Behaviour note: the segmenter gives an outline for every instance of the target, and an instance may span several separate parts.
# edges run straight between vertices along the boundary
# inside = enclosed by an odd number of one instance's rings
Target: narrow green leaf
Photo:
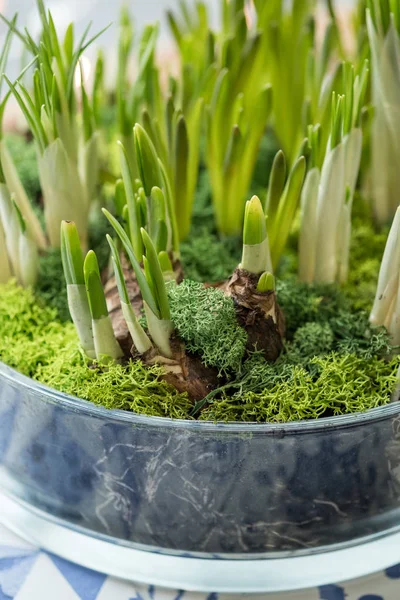
[[[38,144],[42,151],[43,151],[46,145],[46,137],[43,130],[39,117],[36,113],[35,107],[32,102],[33,110],[31,110],[31,106],[24,100],[17,90],[14,84],[12,84],[8,77],[4,74],[5,79],[16,99],[27,121]],[[25,89],[26,95],[27,93]]]
[[[118,250],[111,236],[107,234],[106,238],[110,247],[113,260],[114,264],[114,272],[116,279],[118,289],[119,293],[120,299],[127,304],[131,303],[130,302],[129,296],[125,280]]]
[[[90,140],[94,132],[93,115],[89,100],[83,81],[82,65],[79,63],[81,74],[81,87],[82,109],[83,131],[84,135],[84,139],[86,142]]]
[[[15,201],[14,197],[12,196],[11,195],[11,200],[15,211],[22,235],[26,232],[26,224],[24,219],[18,206]]]
[[[122,176],[125,189],[127,203],[129,215],[130,237],[137,260],[141,260],[143,253],[143,248],[142,239],[140,233],[140,223],[136,200],[132,180],[132,175],[130,169],[126,152],[124,147],[121,142],[118,142],[120,153],[120,159]]]
[[[155,246],[158,253],[167,249],[168,239],[168,229],[165,220],[159,220],[157,224],[156,230],[155,241]]]
[[[97,320],[102,318],[108,316],[108,312],[103,287],[101,281],[98,263],[96,255],[91,249],[86,256],[84,263],[84,277],[90,310],[93,320]]]
[[[142,181],[146,196],[150,196],[151,188],[155,186],[162,187],[162,179],[156,151],[147,132],[137,123],[134,127],[134,136],[137,160],[140,177]]]
[[[153,243],[150,237],[142,227],[141,231],[142,237],[146,250],[146,257],[148,261],[149,271],[151,273],[151,277],[154,284],[155,293],[160,314],[162,319],[170,320],[170,311],[168,297],[165,283],[157,253]]]
[[[160,314],[157,305],[147,281],[133,250],[132,244],[123,228],[113,216],[107,210],[103,208],[102,211],[116,232],[124,247],[127,255],[135,272],[137,280],[143,299],[148,305],[154,314],[160,319]]]
[[[188,175],[189,143],[186,122],[183,116],[180,116],[177,121],[175,137],[174,158],[175,188],[175,200],[176,216],[178,225],[180,240],[184,239],[189,234],[191,217],[191,202],[188,196]]]
[[[265,212],[268,216],[268,217],[272,223],[276,216],[280,200],[284,189],[286,176],[286,161],[285,156],[282,150],[279,150],[275,156],[273,162],[270,174],[269,183],[266,201]]]
[[[171,261],[167,252],[166,251],[162,251],[158,253],[158,257],[161,269],[163,273],[168,273],[173,272],[173,267]]]
[[[67,285],[73,284],[73,279],[67,254],[66,247],[65,236],[61,225],[61,233],[60,238],[61,242],[60,247],[61,245],[61,256],[64,275],[64,278]]]
[[[159,159],[159,164],[161,175],[168,213],[168,218],[169,224],[171,231],[171,245],[174,252],[176,256],[179,255],[180,246],[179,243],[179,232],[177,222],[176,215],[172,193],[171,186],[166,169]]]
[[[6,36],[1,52],[0,57],[0,75],[4,73],[6,66],[10,50],[12,40],[13,30],[16,24],[17,20],[17,14],[15,14],[11,21],[11,26],[8,30]],[[3,77],[0,77],[0,98],[1,96],[3,81]]]
[[[137,204],[137,207],[139,218],[140,227],[147,227],[149,219],[148,218],[148,213],[149,213],[147,201],[143,187],[140,187],[138,191],[135,195],[135,199]]]
[[[67,64],[71,64],[73,56],[74,36],[74,27],[73,23],[70,23],[67,28],[65,33],[63,46]]]
[[[285,246],[292,227],[298,205],[306,169],[306,161],[303,155],[295,163],[291,171],[282,197],[280,202],[278,211],[273,228],[269,230],[272,264],[275,271]]]
[[[124,182],[120,179],[116,181],[115,190],[115,201],[114,199],[115,207],[115,211],[117,216],[122,216],[124,208],[127,203]]]
[[[64,248],[66,264],[64,266],[64,271],[69,274],[69,279],[66,283],[73,284],[84,284],[84,260],[79,237],[78,231],[74,222],[62,221],[61,226],[61,238]]]

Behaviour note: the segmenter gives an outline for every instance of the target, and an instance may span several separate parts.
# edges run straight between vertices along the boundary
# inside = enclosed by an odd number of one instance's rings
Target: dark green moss
[[[311,361],[317,372],[313,375],[301,365],[292,366],[289,376],[271,386],[266,384],[261,392],[247,391],[239,391],[231,397],[225,397],[208,405],[200,415],[201,420],[232,421],[283,422],[360,412],[390,403],[391,394],[397,382],[397,372],[400,356],[387,362],[377,358],[367,360],[348,354],[331,353],[323,357],[314,357]]]
[[[240,261],[241,249],[241,236],[221,237],[216,228],[211,198],[211,190],[207,171],[203,170],[199,172],[199,179],[193,211],[191,232],[189,238],[181,243],[181,259],[185,277],[194,281],[201,282],[215,283],[229,278],[235,268]]]
[[[57,318],[64,322],[70,320],[66,288],[64,277],[60,249],[52,249],[39,257],[39,273],[37,283],[35,287],[35,291],[38,297],[49,306],[54,308],[57,312]]]
[[[24,136],[15,134],[6,134],[5,141],[12,157],[24,187],[28,195],[32,202],[38,202],[41,191],[35,147],[34,142],[27,140]]]

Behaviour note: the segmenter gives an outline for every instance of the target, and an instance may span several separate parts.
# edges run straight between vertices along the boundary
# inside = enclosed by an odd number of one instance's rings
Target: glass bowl
[[[387,567],[400,560],[400,402],[359,414],[286,424],[223,424],[147,417],[118,410],[111,411],[45,387],[0,363],[0,520],[20,534],[51,551],[89,567],[135,581],[179,589],[220,592],[254,593],[298,589],[361,576]]]

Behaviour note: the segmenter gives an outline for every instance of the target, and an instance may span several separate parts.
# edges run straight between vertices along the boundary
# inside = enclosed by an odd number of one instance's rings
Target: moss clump
[[[362,310],[370,311],[374,299],[380,266],[388,234],[388,229],[378,232],[373,229],[371,222],[365,222],[365,218],[358,217],[353,227],[353,232],[351,246],[349,273],[349,278],[344,290],[350,301],[352,306],[356,310],[364,309]]]
[[[200,171],[199,179],[193,211],[191,232],[189,238],[181,243],[180,247],[183,270],[186,278],[199,282],[215,283],[228,279],[240,260],[241,250],[241,241],[239,236],[227,237],[223,238],[217,233],[211,199],[211,190],[207,171]]]
[[[35,146],[33,142],[28,142],[25,137],[15,134],[6,134],[5,139],[8,148],[13,159],[22,183],[31,201],[37,202],[40,196],[41,191]]]
[[[229,421],[284,422],[353,413],[363,411],[390,403],[390,396],[397,382],[397,371],[400,361],[400,356],[387,362],[377,358],[368,360],[349,354],[343,355],[333,352],[323,357],[315,357],[310,361],[316,372],[314,376],[301,365],[295,365],[290,370],[290,378],[287,371],[279,381],[279,368],[272,386],[268,385],[268,371],[274,368],[269,366],[263,374],[259,371],[257,377],[266,376],[263,390],[259,392],[250,391],[244,392],[240,390],[231,397],[225,397],[207,406],[200,416],[201,420]]]
[[[60,391],[71,394],[109,408],[119,408],[149,415],[176,418],[189,418],[192,405],[186,394],[181,394],[161,379],[163,368],[156,366],[149,368],[144,366],[140,361],[131,361],[126,365],[113,365],[103,370],[89,368],[79,350],[77,337],[72,323],[62,323],[57,320],[57,313],[55,309],[42,304],[30,289],[22,289],[14,281],[0,286],[0,360],[27,376],[31,377]]]
[[[77,337],[72,323],[62,324],[57,319],[57,313],[55,309],[41,304],[38,299],[30,289],[22,289],[14,281],[4,285],[0,285],[0,360],[28,376],[34,377],[38,366],[42,364],[51,364],[63,347],[71,342],[77,347]]]
[[[328,323],[309,322],[297,329],[294,335],[293,342],[293,347],[300,356],[306,358],[327,353],[333,348],[334,342],[334,334],[331,327]]]
[[[181,394],[161,379],[163,368],[158,366],[144,366],[140,360],[130,361],[125,365],[115,364],[109,365],[107,369],[98,367],[88,367],[84,358],[79,352],[75,344],[61,350],[53,363],[38,368],[35,378],[45,384],[58,390],[92,402],[110,409],[121,409],[151,416],[188,419],[192,408],[192,403],[186,394]]]
[[[286,280],[278,280],[277,285],[277,293],[278,301],[285,315],[286,327],[286,337],[291,341],[297,329],[310,322],[320,322],[324,323],[329,322],[337,316],[340,311],[345,310],[349,310],[349,302],[337,286],[321,284],[309,284],[298,282],[295,277],[291,277]]]
[[[39,258],[39,273],[37,282],[35,288],[35,294],[49,306],[55,308],[57,312],[57,316],[60,321],[69,321],[70,317],[68,305],[67,293],[61,258],[61,253],[59,249],[51,249]]]
[[[109,223],[100,210],[94,212],[89,222],[89,247],[95,251],[98,260],[100,271],[102,271],[107,267],[110,254],[110,248],[106,238],[106,234],[114,235],[114,231]],[[101,206],[108,205],[105,201]]]
[[[231,238],[221,239],[216,233],[212,233],[206,226],[197,230],[190,242],[183,242],[181,245],[181,256],[185,277],[198,282],[216,283],[228,279],[237,265],[240,259],[240,252],[237,238]]]
[[[239,369],[245,353],[247,338],[246,332],[238,324],[232,299],[225,296],[221,290],[210,287],[206,288],[202,284],[189,280],[185,280],[178,286],[174,284],[169,285],[168,292],[171,309],[171,316],[179,336],[185,341],[188,352],[199,353],[205,365],[218,368],[221,372],[234,371]]]

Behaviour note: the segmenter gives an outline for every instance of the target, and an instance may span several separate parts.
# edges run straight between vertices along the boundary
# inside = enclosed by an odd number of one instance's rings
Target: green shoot
[[[139,353],[143,354],[152,348],[152,344],[139,322],[132,308],[128,292],[117,247],[111,237],[107,234],[107,240],[111,250],[112,260],[119,294],[120,298],[122,311],[134,344]]]
[[[61,228],[61,250],[64,272],[67,285],[75,284],[80,285],[84,285],[84,260],[78,232],[75,223],[72,222],[62,221]]]
[[[108,316],[108,311],[103,288],[101,281],[99,269],[96,255],[92,250],[87,253],[84,263],[84,277],[92,319],[95,320]]]
[[[272,273],[268,272],[264,272],[260,277],[257,286],[257,292],[262,293],[266,293],[271,291],[275,291],[276,286],[275,283],[275,278]]]
[[[241,268],[251,273],[259,274],[268,269],[272,269],[265,217],[261,203],[257,196],[253,196],[251,200],[246,203],[243,233],[243,242],[242,259],[240,265]]]
[[[130,240],[123,228],[113,216],[107,210],[103,208],[102,211],[114,229],[122,243],[129,260],[134,270],[143,299],[158,318],[161,318],[159,310],[149,285],[137,260]]]

